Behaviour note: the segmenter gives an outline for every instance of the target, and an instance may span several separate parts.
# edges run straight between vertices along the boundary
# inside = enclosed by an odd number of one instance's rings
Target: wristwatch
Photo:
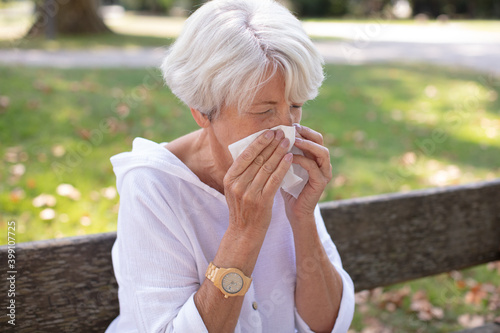
[[[209,280],[213,282],[216,287],[223,293],[225,298],[233,296],[244,296],[248,290],[250,285],[252,281],[252,278],[246,277],[242,271],[236,268],[220,268],[216,266],[211,262],[210,262],[205,275]]]

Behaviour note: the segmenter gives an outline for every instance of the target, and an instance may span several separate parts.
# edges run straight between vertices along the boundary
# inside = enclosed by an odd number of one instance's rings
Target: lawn
[[[130,150],[133,138],[140,136],[159,142],[168,141],[197,128],[187,109],[163,85],[158,70],[85,69],[65,70],[0,66],[0,231],[6,235],[7,221],[16,220],[18,242],[103,232],[115,230],[119,199],[114,186],[115,179],[109,159],[114,154]],[[328,77],[317,99],[305,105],[302,123],[323,133],[332,158],[334,177],[322,200],[342,199],[383,193],[470,182],[500,177],[500,79],[471,72],[420,65],[385,65],[351,66],[330,65],[326,67]],[[469,323],[493,319],[493,313],[500,313],[500,268],[491,264],[470,269],[358,294],[358,305],[353,330],[360,331],[365,327],[388,327],[390,332],[442,332],[456,330]]]
[[[144,36],[115,33],[110,32],[101,34],[72,36],[60,35],[54,40],[47,40],[44,36],[38,37],[26,37],[15,39],[0,40],[0,49],[18,48],[19,49],[41,49],[50,51],[59,50],[71,50],[86,49],[95,50],[115,48],[119,48],[126,49],[131,48],[152,47],[156,48],[160,45],[166,45],[171,43],[173,39],[166,37]]]

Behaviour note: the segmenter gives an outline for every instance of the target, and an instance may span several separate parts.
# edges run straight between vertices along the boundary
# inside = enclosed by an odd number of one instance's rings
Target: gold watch
[[[213,282],[216,287],[223,293],[225,298],[233,296],[244,296],[248,290],[251,283],[253,279],[244,275],[239,269],[235,268],[220,268],[216,266],[211,262],[210,262],[205,275],[209,280]]]

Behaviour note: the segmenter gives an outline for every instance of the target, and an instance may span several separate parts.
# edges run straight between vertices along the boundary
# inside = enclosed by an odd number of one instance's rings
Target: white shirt
[[[114,155],[111,159],[117,179],[117,186],[120,197],[117,236],[112,252],[114,271],[119,287],[120,315],[108,326],[107,333],[146,332],[208,332],[192,298],[203,282],[209,262],[213,260],[229,222],[228,208],[224,195],[204,183],[181,161],[161,144],[137,137],[133,143],[133,151]],[[312,332],[296,311],[294,299],[296,276],[294,245],[292,231],[285,213],[283,199],[278,191],[273,204],[272,219],[252,275],[253,280],[244,300],[235,332]],[[342,267],[340,256],[325,227],[318,206],[315,215],[319,235],[328,256],[342,278],[343,291],[339,314],[332,333],[346,333],[349,327],[354,313],[354,290],[352,281]],[[253,302],[257,302],[257,311],[253,307]]]

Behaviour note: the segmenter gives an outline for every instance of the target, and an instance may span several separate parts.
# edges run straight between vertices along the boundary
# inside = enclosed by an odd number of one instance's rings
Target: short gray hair
[[[289,103],[303,103],[316,97],[324,78],[323,69],[323,59],[305,32],[299,20],[280,4],[271,0],[213,0],[206,3],[198,9],[187,19],[183,31],[169,50],[161,66],[164,80],[174,94],[188,106],[212,117],[224,106],[235,106],[240,110],[251,103],[259,87],[269,76],[269,69],[273,75],[278,69],[282,72],[285,82],[285,97]]]

